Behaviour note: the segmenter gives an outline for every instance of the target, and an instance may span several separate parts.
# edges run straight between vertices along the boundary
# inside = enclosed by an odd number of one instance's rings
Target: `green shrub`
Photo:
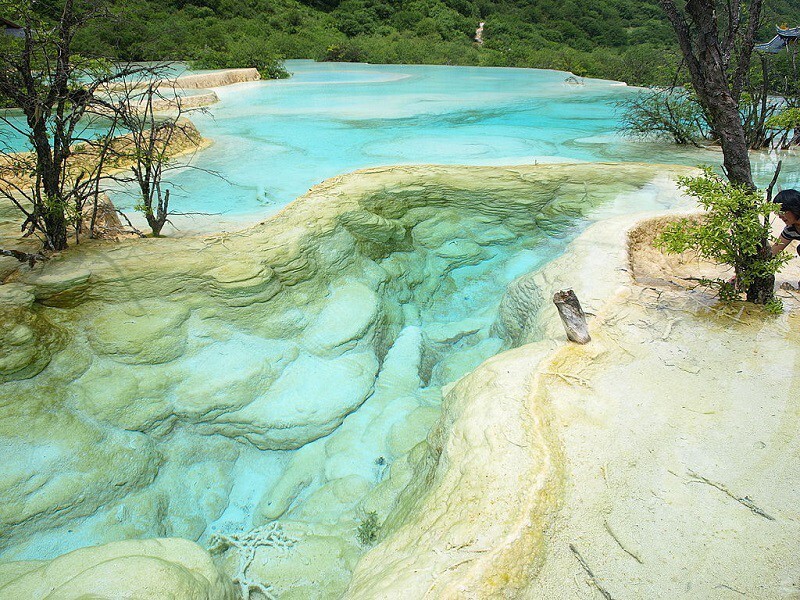
[[[794,129],[800,128],[800,108],[787,108],[779,113],[770,117],[766,122],[766,128],[781,131],[788,131]]]
[[[701,219],[684,218],[668,225],[656,241],[656,246],[669,253],[680,253],[690,250],[702,258],[733,267],[736,280],[712,279],[701,279],[701,283],[716,289],[722,301],[731,301],[739,298],[739,293],[746,290],[758,278],[773,276],[790,258],[784,254],[773,256],[763,251],[763,246],[770,238],[770,215],[779,209],[778,204],[767,202],[762,192],[731,184],[712,172],[710,168],[705,168],[702,176],[679,179],[679,186],[689,195],[695,198],[706,211]]]
[[[283,57],[275,53],[263,39],[248,37],[228,41],[223,50],[205,49],[193,63],[194,68],[209,69],[236,68],[256,68],[264,79],[278,79],[290,77],[284,66]]]
[[[356,532],[356,536],[359,542],[363,546],[370,546],[374,545],[377,539],[380,528],[377,512],[373,511],[368,511],[361,520]]]
[[[621,110],[622,132],[633,137],[643,138],[665,136],[672,139],[676,144],[690,144],[698,146],[699,142],[709,137],[711,130],[702,108],[693,93],[681,88],[673,88],[663,89],[655,88],[631,96],[617,104]]]
[[[365,60],[365,56],[362,50],[357,44],[348,41],[342,44],[333,44],[327,47],[324,55],[321,61],[332,62],[359,62]]]
[[[764,307],[769,314],[778,315],[782,314],[784,308],[783,303],[781,299],[776,297],[772,297],[764,306]]]

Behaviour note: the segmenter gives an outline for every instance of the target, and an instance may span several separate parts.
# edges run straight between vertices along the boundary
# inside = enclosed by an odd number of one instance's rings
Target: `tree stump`
[[[580,344],[587,344],[591,339],[588,329],[585,314],[574,291],[570,289],[556,292],[553,297],[553,301],[557,308],[568,338],[571,341]]]

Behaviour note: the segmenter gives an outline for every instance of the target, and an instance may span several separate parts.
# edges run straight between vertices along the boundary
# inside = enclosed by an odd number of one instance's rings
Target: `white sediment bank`
[[[618,252],[593,279],[611,277],[620,281],[593,319],[594,342],[585,348],[568,347],[556,354],[547,369],[551,373],[541,391],[548,398],[565,457],[565,484],[562,509],[553,522],[544,566],[524,598],[583,598],[600,584],[613,598],[796,598],[800,592],[800,561],[795,550],[800,534],[800,510],[795,499],[800,481],[800,402],[797,397],[800,322],[797,292],[779,291],[786,309],[776,317],[754,307],[722,307],[701,291],[669,283],[687,275],[721,275],[715,267],[684,257],[665,257],[651,248],[653,233],[663,219],[636,224],[627,218],[603,222],[587,232],[586,251],[595,239],[615,239],[615,248],[625,247],[621,232],[630,229],[631,260]],[[800,272],[795,261],[779,276],[777,284],[796,283]],[[578,552],[595,575],[595,584],[590,583],[572,548]]]
[[[794,549],[800,534],[796,489],[800,479],[799,404],[796,398],[800,319],[791,311],[774,318],[755,310],[729,312],[701,293],[672,285],[668,276],[705,267],[663,258],[649,248],[651,225],[637,226],[643,215],[606,219],[586,229],[557,261],[512,283],[501,306],[503,325],[516,341],[543,340],[496,355],[454,384],[446,395],[441,417],[426,439],[410,452],[402,479],[409,481],[382,526],[380,543],[359,559],[344,597],[369,599],[514,597],[570,599],[592,597],[600,586],[615,598],[664,598],[793,597],[798,594],[800,562]],[[316,187],[314,202],[348,211],[346,221],[313,210],[314,203],[291,206],[268,224],[214,243],[185,240],[184,256],[172,256],[201,272],[232,252],[246,254],[248,265],[231,264],[213,269],[215,291],[235,307],[274,296],[279,284],[294,287],[314,266],[315,256],[296,251],[298,240],[321,239],[322,232],[350,230],[360,240],[400,240],[400,220],[375,216],[348,199],[363,191],[364,181],[349,175]],[[430,196],[477,179],[494,188],[542,176],[534,169],[507,170],[495,180],[488,170],[407,167],[363,172],[374,189],[397,189],[398,181],[407,181],[400,197],[410,201],[434,178],[439,186]],[[554,290],[573,287],[590,316],[593,341],[586,346],[567,345],[550,298]],[[112,276],[125,261],[138,264],[133,246],[117,254],[113,272],[98,265],[99,297],[117,292]],[[298,543],[291,556],[279,559],[282,570],[314,563],[317,539]],[[155,599],[185,588],[187,579],[151,577]],[[0,566],[0,596],[24,574],[22,563]],[[84,285],[91,273],[67,281],[39,278],[42,296],[65,291],[51,286]],[[596,166],[540,166],[538,170],[560,180],[560,168],[577,180]],[[265,266],[272,264],[269,296],[256,285]],[[300,217],[305,233],[277,233]],[[788,310],[799,307],[794,293],[783,292]],[[487,215],[497,209],[480,193],[468,202],[486,202]],[[800,270],[793,266],[781,280],[798,281]],[[664,194],[677,193],[662,177],[657,183]],[[206,572],[206,580],[223,587],[219,574]],[[277,244],[259,258],[265,239]],[[577,555],[595,574],[592,584]],[[158,241],[159,252],[169,252],[169,241]],[[157,283],[150,268],[145,288]],[[381,505],[377,494],[363,508]],[[187,276],[182,287],[196,285]]]
[[[761,598],[795,598],[800,592],[800,562],[794,549],[800,533],[796,495],[800,478],[799,403],[796,392],[800,326],[798,293],[779,291],[788,311],[776,318],[758,309],[720,309],[710,297],[668,284],[678,271],[707,272],[714,268],[686,258],[668,259],[651,249],[653,224],[636,215],[609,219],[591,227],[557,260],[519,283],[529,292],[574,288],[589,313],[594,340],[587,346],[530,344],[496,356],[462,379],[447,397],[443,419],[428,438],[429,451],[416,474],[418,500],[405,511],[402,526],[359,562],[347,598],[586,598],[596,594],[598,585],[615,598],[725,598],[740,594]],[[555,308],[545,306],[537,324],[552,338],[564,336]],[[793,265],[777,282],[797,282],[800,269]],[[637,254],[637,269],[645,284],[632,277],[630,248]]]
[[[259,81],[261,77],[257,69],[253,68],[243,68],[241,69],[226,69],[204,73],[184,75],[173,79],[165,79],[158,82],[158,87],[162,89],[161,97],[154,100],[154,110],[161,112],[168,112],[177,108],[179,103],[182,110],[209,106],[219,102],[219,97],[211,88],[222,87],[242,83]],[[184,95],[176,94],[175,92],[182,89],[187,90],[202,90],[199,94]]]

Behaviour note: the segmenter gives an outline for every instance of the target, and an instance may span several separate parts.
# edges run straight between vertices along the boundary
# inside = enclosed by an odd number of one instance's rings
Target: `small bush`
[[[324,55],[322,58],[323,62],[359,62],[364,60],[365,56],[361,49],[351,42],[347,42],[343,44],[333,44],[327,47]]]
[[[797,144],[800,140],[800,135],[797,134],[800,129],[800,108],[792,107],[785,109],[779,113],[768,118],[765,124],[766,129],[771,130],[775,135],[777,139],[777,145],[783,148],[787,148],[792,144]]]
[[[688,195],[693,196],[706,211],[702,219],[683,218],[669,225],[656,240],[656,246],[669,253],[681,253],[688,250],[694,251],[699,257],[733,267],[736,275],[734,282],[720,279],[705,279],[701,282],[715,289],[722,301],[733,301],[757,279],[773,276],[790,257],[784,255],[772,256],[764,246],[770,239],[770,215],[780,208],[777,204],[767,201],[761,192],[734,185],[726,181],[706,167],[703,176],[679,179],[679,185]]]
[[[223,50],[205,49],[193,63],[193,67],[205,69],[242,68],[256,68],[263,79],[280,79],[290,77],[284,66],[283,57],[274,52],[262,39],[249,37],[229,41]]]
[[[368,511],[361,520],[356,532],[356,536],[359,542],[363,546],[370,546],[374,545],[377,539],[380,528],[377,512],[373,511]]]
[[[678,145],[691,144],[697,146],[701,140],[708,138],[710,134],[710,127],[699,103],[693,94],[682,88],[652,89],[632,96],[618,104],[621,110],[622,132],[631,136],[641,138],[665,136],[671,138]]]
[[[778,315],[782,314],[783,310],[783,304],[782,300],[776,297],[774,297],[765,304],[765,308],[767,312],[774,315]]]
[[[779,113],[770,117],[766,122],[766,126],[771,129],[786,130],[800,128],[800,108],[787,108]]]

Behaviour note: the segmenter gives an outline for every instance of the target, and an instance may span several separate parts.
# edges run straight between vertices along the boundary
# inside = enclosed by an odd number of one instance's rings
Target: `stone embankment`
[[[228,69],[185,75],[176,78],[159,80],[156,85],[159,91],[159,97],[153,99],[153,109],[158,112],[167,112],[175,110],[180,105],[181,110],[209,106],[219,101],[217,94],[209,88],[221,87],[241,83],[260,81],[261,77],[257,69],[253,68],[242,68],[240,69]],[[200,90],[201,93],[181,95],[179,90]],[[111,85],[111,89],[129,89],[130,86],[122,84]],[[142,81],[140,87],[146,87],[146,81]]]
[[[160,98],[153,100],[153,110],[157,112],[167,112],[174,111],[179,108],[183,111],[193,108],[198,108],[212,105],[218,102],[219,98],[215,92],[210,90],[205,92],[191,95],[165,94],[165,97]]]

